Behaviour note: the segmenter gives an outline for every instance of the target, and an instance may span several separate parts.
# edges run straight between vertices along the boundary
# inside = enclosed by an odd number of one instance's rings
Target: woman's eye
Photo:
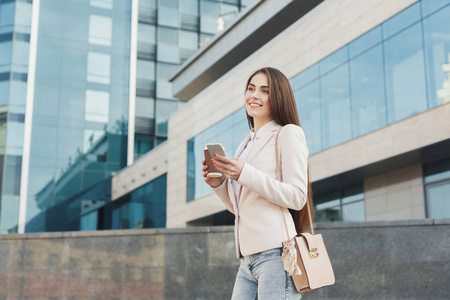
[[[263,93],[268,94],[270,92],[267,90],[263,90]]]

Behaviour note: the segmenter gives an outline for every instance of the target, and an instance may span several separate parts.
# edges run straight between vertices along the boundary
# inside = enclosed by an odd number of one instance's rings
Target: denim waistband
[[[283,249],[281,246],[280,248],[276,248],[267,250],[257,253],[245,256],[242,256],[241,254],[241,259],[243,258],[247,260],[251,261],[256,258],[263,255],[263,256],[272,255],[277,255],[281,256],[283,251]]]

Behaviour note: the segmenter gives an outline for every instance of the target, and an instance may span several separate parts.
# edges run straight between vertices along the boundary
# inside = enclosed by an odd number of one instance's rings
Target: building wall
[[[365,192],[366,217],[367,221],[384,220],[425,219],[425,205],[422,168],[421,164],[414,165],[399,169],[379,175],[371,177],[366,177],[364,182]]]
[[[190,218],[201,217],[200,210],[190,209],[196,206],[216,205],[217,199],[211,196],[197,204],[192,203],[186,204],[186,169],[187,161],[185,145],[189,139],[201,132],[242,107],[244,84],[251,73],[258,68],[268,65],[278,68],[289,78],[295,75],[397,13],[417,1],[399,1],[394,3],[389,1],[326,1],[297,22],[199,94],[182,110],[177,113],[169,119],[168,162],[168,187],[167,202],[168,208],[167,227],[183,227]],[[320,170],[325,170],[317,165],[312,156],[310,160],[311,177],[312,181],[324,177],[315,175]],[[195,211],[199,213],[185,213]],[[332,154],[334,161],[337,158]],[[358,26],[353,25],[358,21]]]
[[[235,256],[233,232],[233,227],[198,227],[179,229],[157,229],[11,235],[0,235],[0,299],[156,299],[174,300],[187,299],[230,299],[239,263]],[[336,283],[332,286],[304,294],[302,299],[447,299],[450,292],[448,277],[450,270],[450,250],[447,246],[450,235],[450,219],[414,221],[343,223],[320,224],[315,228],[323,237],[335,273]]]

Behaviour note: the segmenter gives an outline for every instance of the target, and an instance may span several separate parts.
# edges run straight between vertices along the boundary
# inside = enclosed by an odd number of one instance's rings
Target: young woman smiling
[[[307,201],[312,205],[308,172],[308,150],[303,130],[300,126],[294,95],[288,79],[279,70],[272,68],[263,68],[253,73],[247,81],[244,99],[250,129],[250,133],[238,148],[234,158],[226,157],[215,153],[212,161],[217,169],[224,175],[219,178],[209,177],[205,161],[203,161],[203,174],[205,181],[224,203],[227,209],[235,215],[235,230],[236,252],[240,262],[232,297],[233,300],[260,299],[301,299],[301,294],[296,291],[291,276],[285,271],[282,258],[282,242],[293,238],[296,232],[303,232],[309,229],[308,221],[304,207]],[[275,147],[277,135],[281,182],[277,178],[277,163]],[[284,213],[291,236],[287,236],[284,226],[283,215]]]

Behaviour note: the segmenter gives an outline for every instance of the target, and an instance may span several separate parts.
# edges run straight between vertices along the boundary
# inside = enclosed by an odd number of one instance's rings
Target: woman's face
[[[268,122],[272,120],[272,113],[270,105],[269,92],[269,87],[268,80],[267,76],[263,73],[258,73],[251,79],[246,91],[245,96],[245,107],[247,112],[249,116],[254,118],[254,121],[264,123]]]

